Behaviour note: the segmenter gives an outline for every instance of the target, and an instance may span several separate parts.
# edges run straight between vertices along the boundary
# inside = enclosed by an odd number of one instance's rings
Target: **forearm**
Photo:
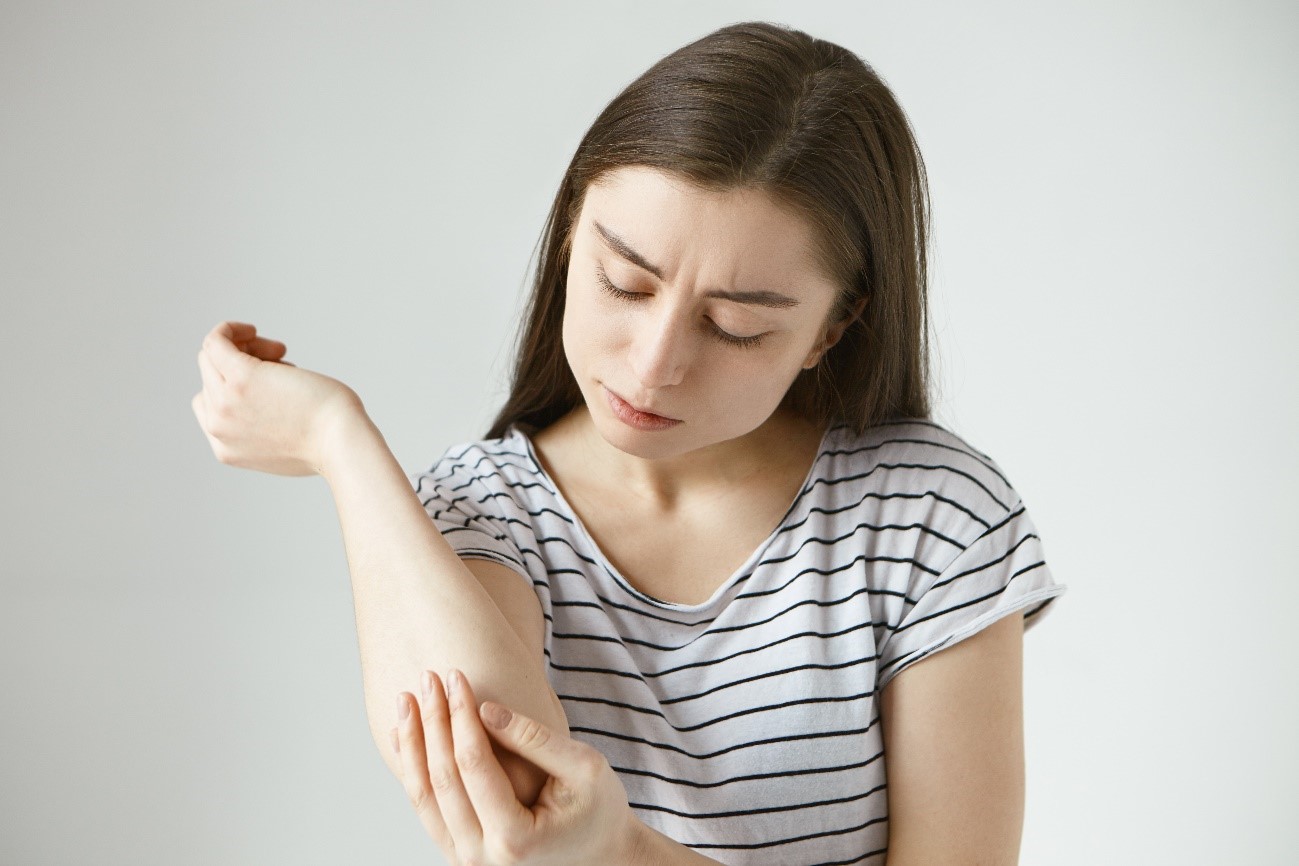
[[[466,673],[481,700],[490,699],[512,707],[567,734],[567,725],[539,666],[487,592],[437,531],[381,434],[362,410],[338,420],[330,447],[331,459],[321,468],[335,499],[351,576],[367,713],[374,738],[394,774],[400,772],[391,750],[388,732],[397,722],[394,702],[399,691],[418,692],[419,676],[425,668],[443,672],[455,666]],[[519,791],[518,775],[510,772]]]

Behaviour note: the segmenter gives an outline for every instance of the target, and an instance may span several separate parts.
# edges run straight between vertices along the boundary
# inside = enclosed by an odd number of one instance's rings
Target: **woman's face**
[[[823,345],[824,328],[837,287],[814,266],[812,228],[799,217],[777,207],[765,194],[750,190],[707,192],[668,172],[637,166],[610,171],[588,189],[572,239],[563,330],[564,351],[597,429],[608,443],[627,453],[653,460],[672,457],[751,433],[771,416],[801,369],[815,365]]]

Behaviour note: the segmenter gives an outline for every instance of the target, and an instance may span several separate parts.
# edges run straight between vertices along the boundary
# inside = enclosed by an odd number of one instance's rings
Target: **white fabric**
[[[805,484],[778,528],[705,604],[685,605],[660,601],[633,588],[607,561],[541,467],[527,437],[515,427],[500,439],[456,446],[412,482],[435,524],[462,557],[501,561],[529,579],[545,613],[548,674],[576,738],[601,749],[618,773],[640,820],[670,837],[726,864],[883,864],[888,836],[886,769],[877,698],[881,687],[905,668],[1020,609],[1033,627],[1066,587],[1053,581],[1030,517],[994,462],[932,421],[910,420],[880,425],[859,436],[844,426],[827,430]]]

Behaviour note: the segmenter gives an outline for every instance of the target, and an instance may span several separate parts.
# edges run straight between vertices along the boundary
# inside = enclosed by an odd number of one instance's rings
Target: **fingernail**
[[[432,672],[425,670],[421,678],[421,684],[423,699],[427,703],[431,695],[432,689]]]
[[[482,714],[486,723],[492,727],[499,729],[503,729],[508,726],[513,715],[511,710],[505,706],[493,703],[484,703],[482,710]]]
[[[448,697],[458,695],[461,691],[463,683],[463,676],[458,669],[453,669],[449,672],[447,685],[448,691]]]
[[[397,699],[398,701],[398,711],[399,719],[404,721],[409,716],[410,710],[409,703],[405,698],[405,694],[400,694]]]

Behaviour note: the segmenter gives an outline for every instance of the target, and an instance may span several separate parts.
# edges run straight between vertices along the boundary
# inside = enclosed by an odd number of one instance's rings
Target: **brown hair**
[[[892,416],[928,417],[927,257],[929,201],[924,165],[905,114],[884,82],[855,53],[786,26],[752,22],[723,27],[673,52],[649,68],[608,104],[578,145],[543,228],[538,268],[519,337],[511,392],[486,437],[501,437],[512,423],[530,432],[549,425],[583,400],[562,348],[562,325],[571,237],[587,188],[612,168],[635,165],[671,171],[706,190],[758,188],[808,221],[818,239],[817,262],[843,288],[829,320],[840,321],[864,302],[860,313],[814,369],[800,371],[781,404],[824,427],[841,422],[860,431]]]

